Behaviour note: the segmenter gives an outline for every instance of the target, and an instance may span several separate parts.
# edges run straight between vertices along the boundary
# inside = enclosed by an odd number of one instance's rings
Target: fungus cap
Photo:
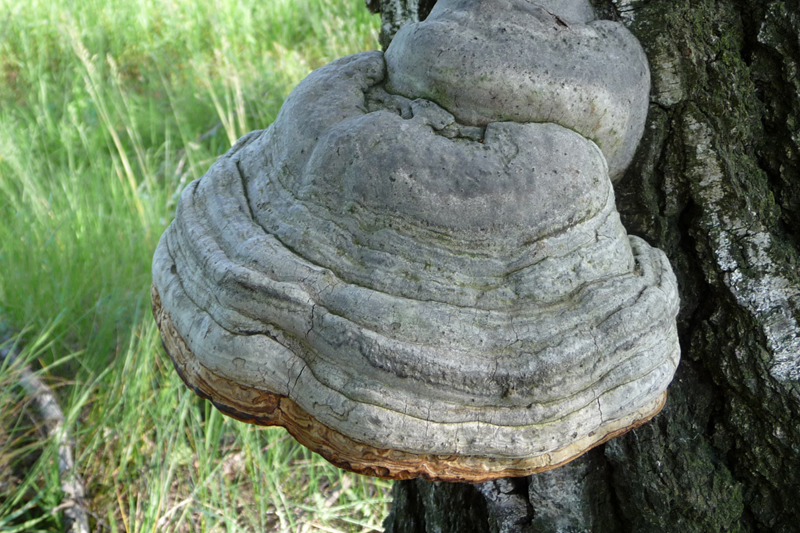
[[[256,424],[284,426],[297,440],[335,464],[357,472],[387,477],[476,482],[551,469],[648,419],[660,410],[680,356],[674,319],[679,305],[674,275],[664,254],[625,232],[617,213],[604,149],[572,127],[549,120],[473,121],[434,96],[397,89],[411,73],[391,66],[392,44],[386,54],[369,52],[343,58],[313,72],[291,94],[271,127],[246,135],[181,195],[175,219],[158,244],[153,263],[153,308],[166,347],[185,383],[229,415]],[[425,26],[459,9],[480,17],[486,1],[440,0]],[[531,14],[528,2],[502,2],[511,20]],[[555,14],[548,30],[572,38]],[[513,92],[500,105],[529,99]],[[582,23],[570,20],[567,30],[577,31]]]

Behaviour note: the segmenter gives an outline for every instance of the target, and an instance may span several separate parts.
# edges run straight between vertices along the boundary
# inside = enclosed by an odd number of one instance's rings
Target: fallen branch
[[[63,509],[66,533],[89,533],[88,518],[85,506],[85,491],[82,480],[75,469],[72,449],[64,422],[64,416],[53,391],[32,372],[28,366],[19,371],[19,383],[26,395],[30,397],[36,416],[42,423],[48,438],[54,439],[58,447],[58,468],[62,491],[64,496],[60,505],[55,508],[54,513]],[[16,361],[15,346],[0,348],[0,366],[6,360],[10,368]],[[0,344],[8,339],[0,339]]]

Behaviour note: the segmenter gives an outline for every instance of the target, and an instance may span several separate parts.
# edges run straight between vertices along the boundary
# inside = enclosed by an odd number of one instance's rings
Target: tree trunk
[[[385,51],[393,37],[404,23],[411,22],[422,21],[427,17],[437,0],[365,0],[368,8],[372,13],[381,13],[381,29],[379,37],[380,44]]]
[[[642,43],[650,61],[653,85],[648,125],[635,160],[616,189],[617,205],[628,232],[642,237],[668,254],[680,283],[683,309],[678,317],[683,355],[664,410],[651,422],[557,470],[527,478],[507,479],[475,486],[415,481],[395,483],[393,509],[385,524],[388,532],[644,532],[800,532],[800,277],[798,255],[800,244],[800,72],[800,6],[786,2],[761,0],[595,0],[598,15],[624,22]],[[402,21],[427,15],[432,0],[372,0],[383,12],[382,40],[385,47]]]

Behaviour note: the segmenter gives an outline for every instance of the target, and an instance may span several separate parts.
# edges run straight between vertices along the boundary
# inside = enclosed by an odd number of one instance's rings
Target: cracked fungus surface
[[[250,422],[284,425],[300,441],[342,467],[376,475],[474,481],[549,469],[656,414],[680,358],[675,322],[679,302],[674,275],[664,254],[625,232],[617,215],[605,150],[570,127],[551,121],[473,121],[426,94],[424,98],[392,89],[406,76],[402,67],[389,68],[381,51],[342,58],[312,73],[292,92],[272,127],[246,135],[181,195],[175,220],[163,236],[154,258],[154,307],[166,345],[184,381],[227,413]],[[468,2],[440,2],[430,17],[434,22]]]

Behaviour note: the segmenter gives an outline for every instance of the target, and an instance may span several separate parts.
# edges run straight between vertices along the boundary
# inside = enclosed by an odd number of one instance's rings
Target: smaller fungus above
[[[174,221],[160,240],[153,262],[153,309],[166,348],[185,383],[228,415],[255,424],[284,426],[298,441],[345,469],[384,477],[476,482],[549,470],[648,420],[660,410],[680,356],[675,320],[679,304],[675,279],[665,254],[624,231],[615,207],[611,175],[619,175],[630,160],[644,125],[649,87],[646,60],[637,42],[620,24],[592,20],[588,2],[548,0],[542,7],[525,0],[439,0],[426,22],[404,26],[386,52],[368,52],[343,58],[313,72],[291,93],[271,127],[248,134],[182,193]]]

